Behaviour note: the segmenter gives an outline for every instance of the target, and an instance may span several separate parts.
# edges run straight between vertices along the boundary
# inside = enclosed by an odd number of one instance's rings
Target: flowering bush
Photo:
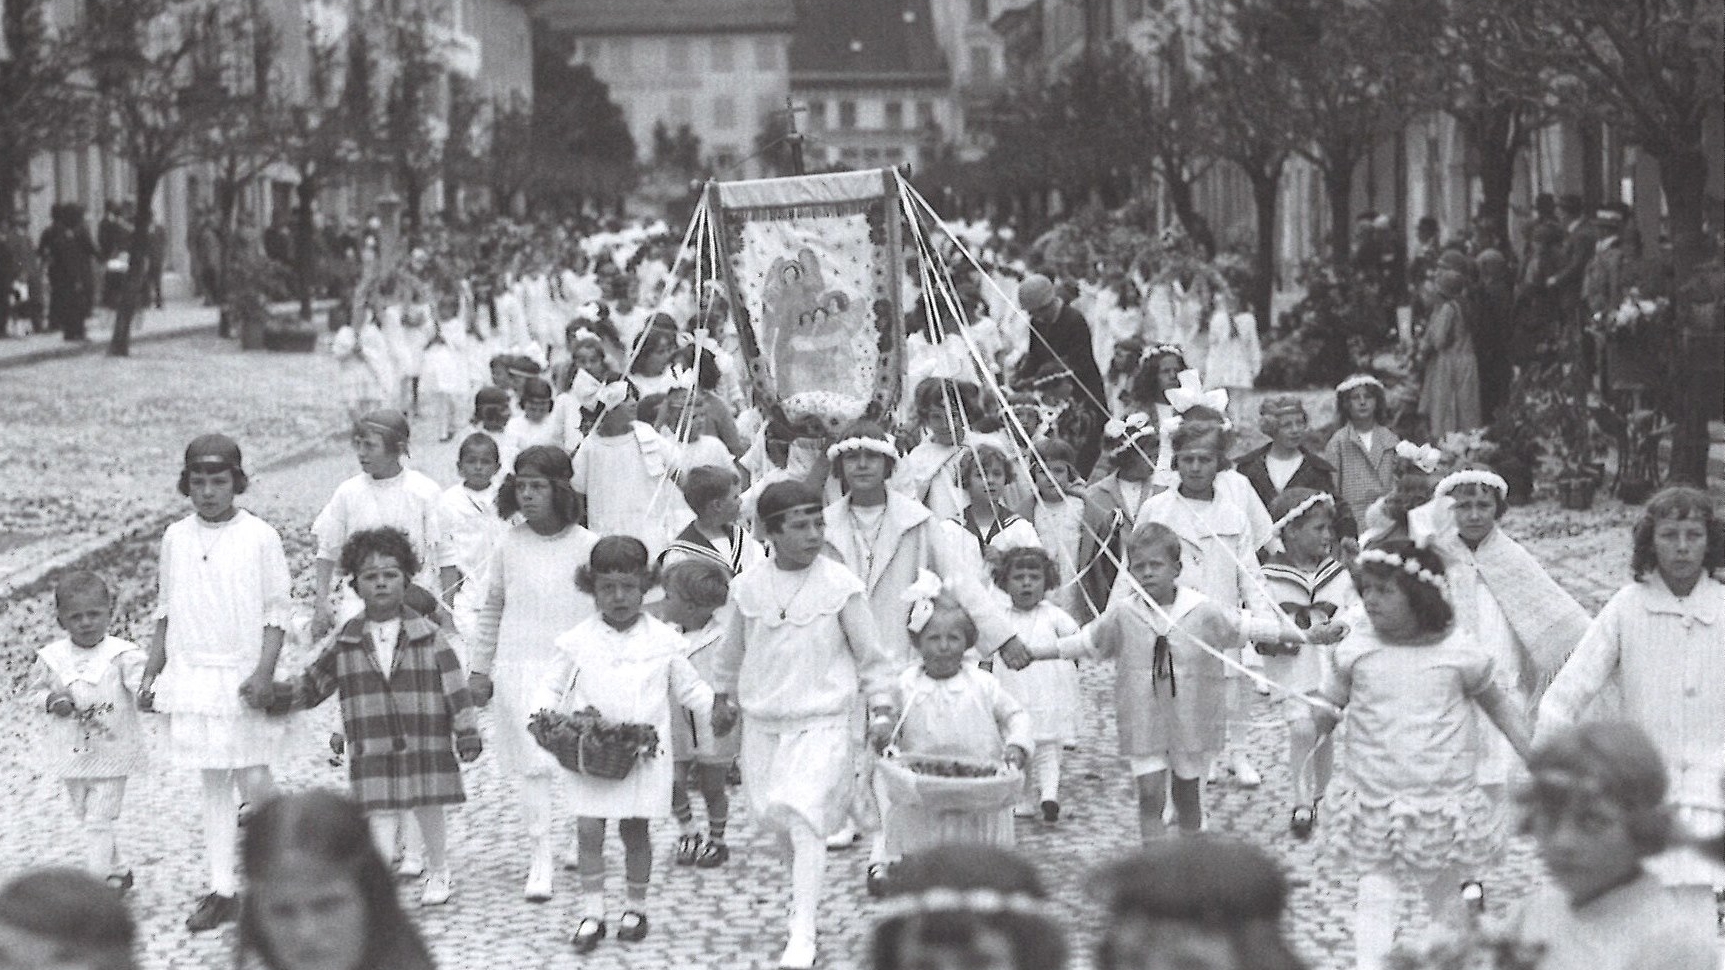
[[[1596,314],[1596,327],[1607,336],[1620,338],[1636,335],[1651,327],[1661,324],[1669,318],[1671,310],[1670,301],[1664,297],[1649,298],[1642,296],[1638,288],[1632,286],[1617,309]]]

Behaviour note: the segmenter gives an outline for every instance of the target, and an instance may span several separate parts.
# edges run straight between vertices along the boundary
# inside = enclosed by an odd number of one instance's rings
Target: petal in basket
[[[571,715],[541,709],[529,719],[529,731],[540,746],[552,754],[566,770],[591,777],[618,780],[627,777],[639,759],[656,757],[659,746],[658,732],[653,725],[609,721],[601,716],[597,709],[591,707]]]

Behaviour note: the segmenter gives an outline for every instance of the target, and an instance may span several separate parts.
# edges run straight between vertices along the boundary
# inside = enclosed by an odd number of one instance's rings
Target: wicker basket
[[[581,729],[581,720],[567,715],[541,711],[531,723],[530,730],[537,743],[554,757],[564,769],[585,776],[610,780],[620,780],[628,777],[639,759],[653,756],[653,751],[612,739],[599,738]]]
[[[920,807],[933,812],[986,812],[1012,807],[1018,797],[1023,781],[1022,773],[1016,769],[965,759],[896,754],[881,757],[878,762],[879,772],[893,804]],[[958,763],[978,772],[973,777],[952,777],[926,773],[922,769],[936,763]]]

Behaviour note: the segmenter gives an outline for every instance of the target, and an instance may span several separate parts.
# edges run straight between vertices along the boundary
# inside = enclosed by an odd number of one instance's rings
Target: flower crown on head
[[[1507,482],[1499,475],[1483,469],[1469,469],[1452,473],[1441,480],[1434,489],[1434,496],[1445,496],[1456,488],[1469,485],[1486,487],[1495,491],[1501,496],[1507,496],[1508,488]]]
[[[1145,347],[1140,356],[1141,361],[1155,357],[1169,354],[1177,356],[1184,360],[1184,350],[1177,345],[1168,343],[1157,343]]]
[[[936,600],[945,588],[939,575],[931,571],[925,569],[919,571],[917,579],[902,593],[902,599],[911,605],[906,626],[912,634],[920,634],[932,617]]]
[[[1278,534],[1289,525],[1297,521],[1313,508],[1319,505],[1325,505],[1333,511],[1337,505],[1333,495],[1319,491],[1294,507],[1272,524],[1271,530],[1272,534]]]
[[[1048,916],[1049,909],[1046,901],[1022,892],[1004,892],[990,888],[961,889],[948,887],[934,887],[923,891],[891,897],[883,905],[882,918],[888,920],[942,913],[967,913],[981,915],[1009,914],[1023,916]]]
[[[827,456],[830,461],[838,461],[845,453],[861,451],[878,454],[896,461],[900,457],[897,447],[889,439],[864,436],[854,436],[837,441],[827,449]]]
[[[1443,593],[1447,593],[1447,587],[1443,577],[1423,567],[1416,559],[1404,557],[1398,554],[1378,549],[1369,549],[1361,552],[1356,556],[1356,562],[1362,565],[1375,563],[1399,570]]]
[[[1380,391],[1385,391],[1385,386],[1380,379],[1370,374],[1360,373],[1349,376],[1336,385],[1335,391],[1339,394],[1344,394],[1360,387],[1369,386],[1375,387]]]
[[[1124,417],[1111,420],[1104,425],[1104,437],[1110,440],[1119,440],[1123,442],[1110,451],[1112,453],[1123,449],[1139,438],[1155,432],[1156,428],[1151,422],[1148,414],[1144,412],[1135,412]]]
[[[1428,475],[1435,472],[1444,460],[1444,453],[1439,449],[1430,445],[1418,445],[1405,440],[1397,443],[1394,450],[1397,456],[1413,464]]]

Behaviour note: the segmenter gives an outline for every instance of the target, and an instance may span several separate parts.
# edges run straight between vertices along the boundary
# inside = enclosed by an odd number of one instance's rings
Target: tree
[[[389,63],[392,69],[384,113],[384,147],[402,190],[404,215],[409,230],[416,233],[421,224],[424,193],[440,171],[448,132],[446,120],[438,110],[439,85],[444,76],[433,13],[425,4],[415,4],[390,18],[385,29]]]
[[[532,185],[534,152],[532,112],[518,95],[509,101],[496,103],[491,108],[490,136],[487,145],[486,173],[495,210],[501,213],[515,212],[517,203]]]
[[[17,215],[17,205],[29,181],[29,163],[40,152],[66,144],[76,133],[86,115],[84,102],[68,84],[76,63],[66,44],[54,37],[46,27],[46,0],[6,0],[0,8],[0,28],[9,57],[0,61],[0,228],[10,225]]]
[[[461,191],[465,186],[485,183],[485,166],[489,157],[490,126],[487,117],[487,105],[479,96],[473,81],[453,72],[449,77],[449,91],[447,115],[447,132],[442,167],[445,211],[452,213],[460,211]]]
[[[1587,118],[1609,123],[1656,160],[1670,231],[1675,275],[1680,285],[1695,280],[1709,255],[1704,229],[1709,169],[1703,143],[1706,114],[1717,107],[1725,74],[1725,7],[1716,0],[1530,0],[1530,23],[1507,21],[1509,56],[1540,65],[1543,75],[1566,107]],[[1677,404],[1670,477],[1699,483],[1706,480],[1708,442],[1703,399],[1680,389],[1699,377],[1696,367],[1706,362],[1689,349],[1707,330],[1686,312],[1688,327],[1678,336],[1676,360],[1681,383],[1672,397]],[[1717,350],[1711,351],[1712,365],[1717,366]]]
[[[1195,50],[1194,57],[1200,78],[1198,111],[1207,121],[1208,151],[1238,167],[1251,185],[1256,219],[1253,285],[1249,300],[1261,329],[1272,325],[1272,302],[1277,266],[1276,236],[1281,180],[1287,161],[1301,145],[1302,133],[1291,121],[1290,82],[1281,60],[1269,55],[1276,27],[1273,0],[1217,0],[1205,7],[1202,35],[1210,40]]]
[[[761,129],[753,139],[754,150],[764,169],[773,176],[787,176],[798,174],[793,145],[790,139],[791,133],[789,110],[780,109],[767,113],[763,121]]]
[[[544,32],[534,33],[533,72],[534,76],[533,131],[534,165],[533,194],[539,202],[554,209],[581,211],[591,202],[620,209],[623,198],[637,182],[636,145],[620,107],[611,99],[608,86],[600,82],[589,67],[571,65],[565,46]]]
[[[1213,230],[1196,205],[1195,189],[1212,159],[1207,112],[1200,106],[1203,86],[1198,76],[1186,31],[1169,10],[1151,21],[1161,33],[1154,56],[1143,60],[1136,78],[1139,123],[1155,169],[1180,225],[1199,253],[1208,258],[1215,254],[1216,246]]]
[[[1081,200],[1093,195],[1107,208],[1119,207],[1131,195],[1134,174],[1143,172],[1150,153],[1143,121],[1148,115],[1148,87],[1142,63],[1134,51],[1120,43],[1106,46],[1089,46],[1063,69],[1049,87],[1044,101],[1041,137],[1048,139],[1053,149],[1043,156],[1061,188]]]
[[[98,102],[96,124],[99,138],[132,169],[135,185],[135,215],[129,247],[129,269],[122,286],[108,352],[112,357],[129,355],[131,328],[146,279],[155,192],[169,172],[199,157],[207,134],[239,113],[227,53],[249,47],[252,27],[245,4],[209,4],[199,0],[107,0],[89,7],[86,20],[77,30],[75,43],[88,63]]]
[[[1290,119],[1307,138],[1302,151],[1320,171],[1328,199],[1330,258],[1338,268],[1346,266],[1350,253],[1352,189],[1355,172],[1379,139],[1401,130],[1425,105],[1418,96],[1431,88],[1423,81],[1430,39],[1437,34],[1439,11],[1423,0],[1286,0],[1266,10],[1266,53],[1278,60],[1290,80]]]
[[[655,125],[653,132],[653,163],[656,168],[686,178],[694,178],[702,172],[702,143],[690,124],[684,123],[673,130],[660,120]]]

